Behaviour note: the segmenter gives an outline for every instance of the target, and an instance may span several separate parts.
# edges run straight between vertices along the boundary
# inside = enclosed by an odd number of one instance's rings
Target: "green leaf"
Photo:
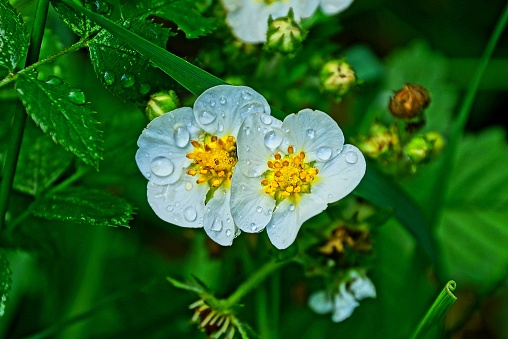
[[[130,17],[151,15],[155,15],[174,22],[178,25],[179,29],[183,30],[188,38],[194,38],[208,34],[216,28],[216,21],[212,18],[203,17],[196,9],[196,1],[192,0],[152,0],[138,1],[120,0],[122,14],[126,17]]]
[[[368,161],[366,174],[358,186],[355,190],[356,193],[366,199],[378,206],[385,209],[393,209],[394,214],[397,218],[416,239],[433,262],[437,261],[435,244],[430,231],[430,227],[424,215],[411,197],[392,179],[384,175],[377,170],[374,163]]]
[[[46,82],[37,79],[35,73],[20,73],[16,82],[17,92],[28,113],[40,128],[52,137],[54,141],[60,144],[80,158],[84,162],[98,169],[98,163],[101,158],[102,133],[98,128],[98,123],[93,117],[93,111],[86,102],[85,96],[79,89],[73,88],[58,78],[52,78]]]
[[[171,89],[172,81],[166,74],[159,69],[152,66],[150,62],[120,40],[104,29],[97,36],[93,38],[89,44],[90,52],[90,57],[97,75],[103,84],[111,91],[124,100],[141,101],[148,96],[150,92],[156,92],[164,89],[168,90]],[[165,29],[149,20],[137,19],[133,19],[124,22],[124,27],[128,27],[130,31],[136,33],[159,46],[165,48],[168,38],[172,34],[169,29]]]
[[[12,274],[7,259],[3,250],[0,250],[0,319],[5,314],[5,310],[7,298],[11,289],[12,280],[11,278]]]
[[[457,299],[453,293],[456,287],[456,282],[452,280],[447,283],[434,302],[422,320],[413,334],[411,338],[417,338],[424,334],[430,327],[439,322],[450,307],[454,304]]]
[[[23,140],[13,184],[14,188],[27,194],[36,195],[48,187],[59,178],[68,167],[72,160],[72,155],[53,142],[50,138],[42,133],[39,129],[27,124],[24,134]]]
[[[9,1],[0,1],[0,66],[7,68],[9,72],[13,72],[25,58],[29,43],[29,37],[26,26],[21,17],[10,4]]]
[[[33,208],[33,215],[51,220],[59,220],[103,226],[120,226],[129,227],[128,222],[133,219],[133,207],[123,199],[99,190],[80,188],[68,188],[47,196],[35,201]]]
[[[76,10],[87,15],[92,20],[109,31],[116,37],[126,43],[145,57],[183,86],[195,95],[199,95],[207,89],[218,85],[225,84],[224,81],[195,66],[147,40],[134,33],[110,20],[87,9],[69,0],[61,0],[65,3]]]
[[[59,0],[51,0],[52,4],[59,16],[75,34],[81,37],[86,37],[99,31],[100,27],[80,12],[77,12]],[[111,6],[104,1],[100,0],[97,1],[93,0],[79,0],[80,4],[91,10],[108,16],[111,12]]]
[[[437,232],[441,245],[447,273],[463,283],[471,285],[477,289],[486,291],[508,275],[508,227],[508,182],[506,172],[508,165],[508,146],[504,132],[499,129],[490,129],[476,136],[468,136],[459,145],[457,162],[451,175],[450,188],[438,227]]]

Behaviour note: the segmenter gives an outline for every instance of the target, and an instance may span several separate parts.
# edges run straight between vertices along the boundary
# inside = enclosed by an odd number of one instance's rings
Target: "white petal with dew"
[[[309,303],[309,307],[315,312],[319,314],[325,314],[331,312],[333,309],[333,305],[332,300],[329,294],[324,291],[319,291],[314,293],[310,296]]]
[[[186,158],[186,154],[192,151],[193,147],[189,140],[196,139],[201,130],[194,120],[193,112],[191,108],[186,107],[177,109],[154,119],[148,125],[139,138],[137,143],[139,148],[136,154],[136,161],[140,170],[145,177],[156,184],[161,185],[171,184],[177,181],[180,177],[184,168],[187,168],[192,161]]]
[[[275,205],[275,201],[273,197],[265,193],[259,177],[250,178],[243,175],[241,171],[235,171],[233,175],[231,186],[231,212],[236,225],[244,232],[255,233],[262,231],[271,219]]]
[[[196,228],[203,227],[203,222],[205,211],[205,199],[208,189],[208,185],[200,184],[196,184],[192,177],[185,176],[175,184],[163,185],[157,185],[152,182],[148,182],[147,191],[148,202],[156,214],[163,220],[178,226]]]
[[[322,8],[323,12],[330,15],[335,14],[336,14],[343,11],[349,7],[352,4],[353,0],[320,0],[320,7]]]
[[[296,153],[302,151],[306,152],[306,161],[310,161],[325,162],[339,154],[344,144],[344,136],[341,130],[335,121],[326,113],[309,109],[304,109],[295,114],[291,114],[286,117],[282,125],[282,129],[285,133],[284,138],[284,145],[293,145]]]
[[[280,128],[283,122],[265,113],[257,113],[248,116],[244,121],[238,133],[237,142],[237,149],[238,161],[237,166],[244,175],[251,177],[256,177],[261,175],[268,169],[267,162],[277,150],[278,146],[282,144],[282,132]]]
[[[358,277],[353,280],[349,287],[354,296],[357,300],[361,300],[365,298],[376,298],[376,290],[374,285],[371,280],[367,277]]]
[[[294,241],[302,224],[307,220],[323,211],[327,206],[326,202],[318,196],[313,194],[301,194],[301,197],[297,204],[293,203],[290,198],[285,199],[278,205],[273,213],[273,217],[267,226],[268,235],[273,245],[279,249],[284,249],[290,246]]]
[[[248,115],[258,112],[263,112],[270,115],[270,107],[265,98],[251,88],[244,86],[219,85],[211,88],[202,93],[196,100],[194,106],[194,115],[197,122],[203,130],[210,134],[221,137],[227,135],[231,135],[236,137],[241,124]]]
[[[345,284],[340,285],[340,291],[334,298],[333,304],[334,304],[333,310],[332,321],[336,322],[340,322],[344,320],[350,316],[359,305],[358,301],[354,298],[355,297],[345,290]]]
[[[233,220],[230,209],[230,191],[220,188],[215,191],[214,195],[206,205],[205,209],[204,224],[205,231],[212,240],[223,246],[231,246],[236,235],[237,229]]]
[[[363,154],[353,145],[346,144],[339,155],[332,159],[324,163],[316,163],[315,166],[319,169],[318,179],[315,184],[312,184],[311,189],[312,194],[318,195],[329,203],[337,201],[350,193],[359,183],[365,174],[366,164]]]

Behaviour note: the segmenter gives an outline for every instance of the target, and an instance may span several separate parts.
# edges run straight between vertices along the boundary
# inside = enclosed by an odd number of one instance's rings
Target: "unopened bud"
[[[355,72],[351,66],[345,60],[330,60],[322,68],[320,74],[320,78],[323,89],[328,93],[333,95],[338,100],[340,100],[353,89],[357,86],[357,80]]]
[[[382,155],[386,154],[396,149],[400,149],[399,146],[400,144],[398,134],[395,126],[389,129],[383,125],[378,123],[376,123],[371,127],[369,137],[361,142],[358,146],[362,152],[373,158],[377,158]]]
[[[445,141],[443,137],[440,133],[436,132],[427,132],[424,137],[432,146],[432,156],[436,156],[440,154],[444,147],[445,143]]]
[[[432,146],[430,142],[426,138],[422,136],[416,136],[407,143],[404,148],[404,153],[415,163],[420,163],[424,161],[429,159],[432,151]]]
[[[292,10],[289,11],[288,16],[276,19],[269,18],[267,36],[266,48],[285,54],[294,53],[301,46],[304,39],[304,36],[301,28],[295,20]]]
[[[157,117],[161,116],[179,107],[179,99],[174,91],[170,90],[156,93],[151,96],[146,108],[145,113],[147,117],[150,121]]]
[[[423,86],[416,84],[411,84],[407,83],[402,89],[398,90],[390,100],[389,105],[389,110],[394,117],[402,119],[411,119],[419,116],[424,109],[430,104],[430,97],[428,91]]]

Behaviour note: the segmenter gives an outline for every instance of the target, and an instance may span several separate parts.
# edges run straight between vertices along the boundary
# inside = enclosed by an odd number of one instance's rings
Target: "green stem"
[[[266,286],[262,286],[256,290],[256,312],[257,316],[256,318],[257,324],[257,328],[259,332],[259,337],[265,339],[271,339],[275,337],[270,324],[269,315],[271,315],[268,304],[268,295],[267,291]]]
[[[256,287],[272,273],[276,271],[291,261],[287,260],[285,261],[271,261],[263,266],[238,287],[236,291],[227,298],[223,303],[222,307],[227,309],[238,303],[243,297]]]
[[[18,74],[28,72],[33,70],[43,65],[50,63],[66,54],[76,51],[82,48],[87,46],[89,41],[94,37],[90,36],[79,41],[66,48],[61,50],[58,52],[28,66],[16,73],[9,74],[9,75],[0,81],[0,87],[8,84],[15,80],[18,76]]]
[[[5,216],[7,209],[16,167],[20,149],[27,115],[24,111],[23,106],[19,100],[18,102],[12,127],[12,133],[4,167],[2,181],[0,189],[0,231],[5,221]],[[37,4],[35,17],[31,35],[31,42],[29,47],[25,67],[33,64],[38,61],[49,5],[49,0],[39,0]]]
[[[505,28],[508,21],[508,3],[500,17],[488,42],[470,83],[462,105],[456,120],[456,122],[451,134],[447,149],[443,155],[443,163],[441,169],[441,174],[436,181],[434,185],[434,192],[430,210],[433,211],[431,225],[435,225],[439,218],[449,184],[453,166],[456,155],[458,145],[461,139],[475,98],[483,76],[496,46]]]

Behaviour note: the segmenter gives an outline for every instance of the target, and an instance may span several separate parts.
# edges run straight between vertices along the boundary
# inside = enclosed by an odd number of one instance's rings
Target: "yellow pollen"
[[[230,136],[219,137],[206,134],[198,140],[192,140],[191,143],[194,147],[194,150],[186,155],[187,158],[194,160],[190,167],[186,173],[193,176],[199,173],[199,177],[196,181],[197,184],[208,183],[211,188],[216,188],[222,185],[229,187],[234,169],[237,162],[236,143],[236,139]]]
[[[273,158],[267,161],[268,170],[263,175],[261,182],[265,193],[271,195],[276,201],[278,205],[282,200],[291,197],[296,203],[303,193],[311,193],[311,183],[316,180],[316,176],[318,173],[318,169],[313,167],[315,162],[304,162],[306,155],[304,151],[296,152],[293,146],[289,144],[287,155],[283,156],[278,152],[273,155]]]

